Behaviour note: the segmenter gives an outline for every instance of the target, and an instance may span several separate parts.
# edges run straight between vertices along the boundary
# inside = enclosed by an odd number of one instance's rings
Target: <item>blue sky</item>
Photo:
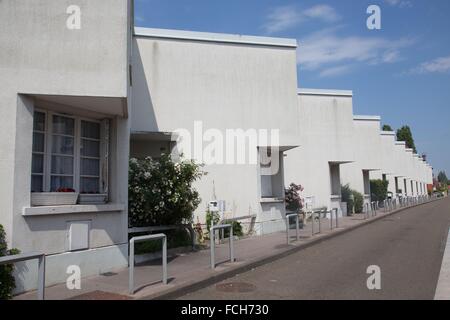
[[[425,153],[436,171],[445,170],[450,178],[450,0],[382,0],[374,1],[356,0],[323,1],[226,0],[135,0],[135,22],[136,26],[212,32],[295,38],[299,41],[298,58],[298,77],[299,87],[310,88],[352,89],[354,93],[354,114],[381,115],[384,122],[397,129],[406,123],[411,127],[419,153]],[[368,5],[379,5],[381,9],[381,30],[369,30],[366,25]]]

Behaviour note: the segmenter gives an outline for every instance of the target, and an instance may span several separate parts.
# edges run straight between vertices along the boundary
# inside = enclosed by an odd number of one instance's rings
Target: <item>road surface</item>
[[[328,240],[271,263],[184,296],[179,299],[224,299],[228,300],[265,299],[433,299],[434,297],[450,222],[450,198],[412,208]],[[381,271],[381,290],[368,290],[367,285],[367,268],[372,265],[379,266]]]

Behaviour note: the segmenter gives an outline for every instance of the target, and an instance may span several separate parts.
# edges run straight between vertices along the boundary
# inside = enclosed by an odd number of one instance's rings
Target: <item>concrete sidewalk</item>
[[[295,229],[291,230],[291,244],[287,246],[286,232],[263,236],[246,238],[235,242],[235,253],[236,263],[219,263],[228,259],[228,243],[219,244],[216,248],[216,260],[219,264],[214,271],[210,267],[210,250],[208,249],[178,255],[168,258],[168,285],[161,284],[162,269],[160,260],[138,265],[135,269],[135,283],[136,293],[132,296],[128,296],[128,269],[124,269],[99,276],[81,279],[81,290],[68,290],[65,284],[61,284],[46,288],[46,299],[54,300],[67,299],[84,299],[88,300],[99,299],[165,299],[172,298],[207,285],[214,283],[293,253],[318,242],[331,238],[337,235],[405,209],[403,208],[386,214],[382,210],[378,212],[376,217],[365,219],[363,215],[339,218],[339,229],[330,230],[330,220],[322,219],[322,233],[312,236],[311,223],[307,223],[300,233],[300,241],[295,241]],[[36,292],[30,292],[14,297],[19,300],[35,299]],[[317,233],[318,227],[316,222],[315,230]]]

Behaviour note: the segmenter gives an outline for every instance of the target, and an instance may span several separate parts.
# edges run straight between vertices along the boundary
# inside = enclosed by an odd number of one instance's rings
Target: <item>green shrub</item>
[[[362,194],[350,188],[349,184],[346,185],[341,187],[342,197],[342,201],[347,203],[347,210],[348,214],[352,214],[353,210],[353,205],[355,208],[355,213],[362,213],[363,211],[364,198]],[[351,196],[351,195],[353,195],[353,200]]]
[[[149,157],[142,160],[130,159],[129,172],[129,225],[132,227],[140,227],[166,225],[174,225],[188,222],[192,222],[193,213],[200,203],[201,200],[198,193],[192,185],[196,180],[200,179],[203,174],[199,166],[192,161],[184,160],[180,162],[174,162],[169,155],[163,154],[159,160],[155,160]]]
[[[212,212],[208,209],[206,213],[206,224],[208,232],[210,231],[211,225],[216,225],[218,224],[220,220],[220,216],[218,212]]]
[[[372,201],[383,201],[387,199],[388,193],[388,188],[389,182],[384,180],[378,180],[370,180],[370,184],[371,196]]]
[[[241,223],[238,221],[232,220],[234,221],[224,221],[224,224],[231,224],[233,229],[233,235],[235,236],[242,237],[243,235],[243,229]],[[224,233],[224,237],[226,238],[229,237],[229,229],[225,229]]]
[[[176,230],[169,230],[164,232],[167,237],[167,249],[177,248],[191,246],[192,244],[192,240],[189,233],[186,229],[178,229]],[[135,244],[135,254],[142,254],[158,252],[162,250],[162,241],[160,240],[158,241],[148,241],[140,242]],[[136,234],[132,235],[136,237]]]
[[[13,276],[14,266],[13,264],[8,264],[6,265],[0,265],[0,300],[7,300],[12,298],[12,293],[15,287],[15,280]],[[6,240],[6,234],[2,225],[0,225],[0,257],[3,256],[19,254],[20,252],[19,250],[15,249],[8,250]]]

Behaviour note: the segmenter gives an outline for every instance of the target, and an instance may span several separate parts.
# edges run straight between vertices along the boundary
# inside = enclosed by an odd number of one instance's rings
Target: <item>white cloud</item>
[[[309,35],[303,39],[299,39],[298,62],[305,69],[313,70],[329,68],[344,64],[355,63],[377,64],[386,63],[393,63],[400,60],[400,49],[410,46],[415,41],[408,39],[401,39],[394,41],[383,38],[377,37],[343,36],[337,36],[333,30],[326,30]]]
[[[350,72],[351,70],[351,66],[349,65],[343,65],[341,66],[337,66],[325,69],[321,71],[320,70],[319,76],[322,77],[333,77],[342,75]]]
[[[402,8],[407,8],[412,7],[412,2],[408,0],[385,0],[385,4],[386,3],[391,6],[394,6]]]
[[[410,71],[409,73],[423,74],[430,73],[443,73],[450,72],[450,56],[446,56],[448,57],[443,57],[437,58],[433,60],[425,62],[421,64],[417,67],[411,70]]]
[[[340,17],[333,7],[323,4],[319,4],[304,10],[299,9],[298,7],[293,5],[278,7],[273,10],[267,17],[267,23],[263,27],[269,35],[271,34],[283,31],[294,27],[308,20],[315,19],[321,20],[327,22],[333,22],[339,20]]]
[[[336,13],[335,9],[330,6],[321,4],[323,5],[316,5],[304,11],[303,14],[307,17],[313,19],[320,19],[327,22],[333,22],[337,21],[341,18],[337,12]]]

